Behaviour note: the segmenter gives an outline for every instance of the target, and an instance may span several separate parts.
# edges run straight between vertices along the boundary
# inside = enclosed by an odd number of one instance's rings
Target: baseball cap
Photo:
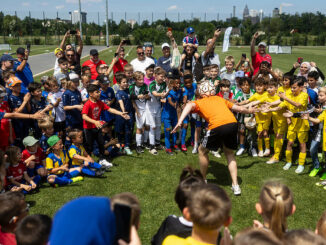
[[[165,47],[171,48],[169,47],[171,46],[167,43],[163,43],[161,47],[162,47],[163,50]]]
[[[238,77],[240,78],[244,77],[244,71],[239,71],[235,72],[235,77],[237,78]]]
[[[23,139],[23,144],[25,147],[28,146],[32,146],[36,144],[37,142],[38,144],[38,140],[36,139],[32,136],[28,136]]]
[[[69,80],[69,76],[67,77],[68,76],[62,73],[58,74],[56,77],[57,81],[58,81],[65,80],[63,79]]]
[[[54,51],[55,56],[58,52],[62,51],[60,52],[62,52],[64,51],[60,48],[56,48]]]
[[[194,28],[190,27],[187,28],[187,33],[190,34],[195,32]]]
[[[15,77],[10,77],[9,80],[8,85],[9,87],[13,87],[18,84],[21,84],[22,82],[19,78]]]
[[[23,47],[19,47],[16,51],[16,54],[19,54],[24,55],[25,53],[25,49]]]
[[[79,81],[79,76],[78,75],[74,73],[70,73],[69,76],[69,80],[72,81]]]
[[[155,68],[155,64],[153,64],[149,65],[149,66],[145,68],[145,70],[152,69],[150,68],[154,69]]]
[[[15,61],[15,60],[11,55],[7,54],[3,54],[0,59],[0,62],[9,61]]]
[[[106,85],[104,84],[109,84],[110,82],[109,77],[107,75],[101,74],[103,75],[99,75],[96,80],[98,80],[101,84]]]
[[[98,55],[98,50],[96,49],[91,49],[90,51],[90,55],[95,56],[93,55]]]
[[[260,42],[258,45],[258,47],[261,46],[267,47],[267,44],[264,42]]]
[[[55,145],[60,139],[57,135],[52,135],[54,136],[49,137],[47,141],[48,145],[51,147]]]

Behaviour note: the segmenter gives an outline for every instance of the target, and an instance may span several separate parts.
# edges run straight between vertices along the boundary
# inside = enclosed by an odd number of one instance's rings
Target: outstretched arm
[[[253,36],[251,43],[251,55],[252,57],[255,56],[256,53],[255,48],[256,39],[258,38],[259,34],[257,31]]]
[[[211,53],[214,48],[215,43],[217,39],[220,35],[221,34],[221,30],[219,29],[217,29],[214,33],[214,35],[211,42],[207,45],[204,55],[204,58],[208,58],[206,57]]]
[[[178,129],[179,128],[181,127],[183,121],[189,113],[195,109],[196,105],[195,103],[191,102],[187,103],[187,104],[183,110],[181,115],[179,119],[177,124],[171,133],[175,133]]]

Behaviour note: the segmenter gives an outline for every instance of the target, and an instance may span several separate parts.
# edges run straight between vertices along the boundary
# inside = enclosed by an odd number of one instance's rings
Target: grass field
[[[112,161],[117,165],[101,179],[86,178],[84,182],[80,182],[67,187],[57,188],[52,188],[47,185],[43,186],[38,194],[27,196],[27,200],[35,204],[31,207],[31,213],[44,213],[52,216],[62,205],[71,199],[86,195],[105,196],[109,197],[119,192],[128,191],[135,193],[140,199],[142,210],[141,219],[140,234],[143,244],[149,244],[150,239],[157,230],[160,224],[167,215],[172,214],[181,215],[174,201],[174,194],[181,169],[188,164],[194,167],[198,167],[198,156],[191,154],[191,146],[186,153],[180,153],[170,156],[159,150],[159,156],[153,156],[147,152],[139,156],[135,153],[131,156],[120,157]],[[239,197],[234,197],[230,189],[230,180],[225,158],[220,159],[210,156],[211,161],[208,172],[208,182],[215,183],[223,187],[231,197],[233,222],[230,227],[232,234],[244,228],[252,225],[252,219],[260,219],[255,210],[255,203],[257,202],[261,185],[268,179],[280,179],[293,190],[297,211],[289,220],[289,228],[307,228],[314,229],[316,222],[325,208],[325,197],[326,191],[315,186],[318,178],[312,178],[308,176],[311,165],[311,159],[307,158],[307,163],[304,173],[300,175],[294,174],[295,166],[288,171],[282,169],[283,163],[272,165],[265,164],[267,158],[252,158],[246,154],[237,158],[238,164],[238,176],[243,194]],[[320,68],[325,71],[326,65],[326,47],[295,48],[292,55],[272,55],[274,68],[279,68],[285,72],[291,69],[293,63],[300,57],[310,61],[315,61]],[[249,47],[240,48],[231,47],[230,51],[224,54],[220,53],[221,48],[217,46],[216,50],[220,55],[221,64],[226,55],[234,55],[238,60],[243,52],[249,56]],[[100,53],[100,58],[110,63],[115,47]],[[126,60],[131,61],[136,55],[135,47],[126,47],[126,53],[130,52]],[[154,57],[160,57],[161,51],[156,47]]]

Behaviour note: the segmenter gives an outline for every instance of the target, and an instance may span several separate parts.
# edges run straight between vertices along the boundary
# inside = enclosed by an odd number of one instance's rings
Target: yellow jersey
[[[60,151],[59,157],[57,156],[53,153],[48,154],[48,155],[46,158],[46,169],[50,171],[51,170],[54,168],[57,168],[68,163],[68,159],[65,152],[64,151]],[[56,173],[57,174],[59,175],[64,173],[65,172],[61,170]]]
[[[292,94],[291,87],[287,88],[283,87],[285,86],[280,86],[277,91],[277,93],[281,92],[285,93],[286,96],[290,96],[288,95]]]
[[[196,240],[191,237],[183,238],[174,235],[170,235],[166,237],[163,242],[162,245],[212,245],[208,243],[204,243]]]
[[[71,165],[75,166],[79,166],[83,164],[84,162],[83,160],[79,160],[72,158],[76,155],[84,156],[84,154],[86,151],[84,147],[82,145],[78,147],[76,145],[72,144],[69,149],[68,153],[70,160]]]
[[[324,132],[323,133],[323,143],[322,141],[323,147],[323,151],[326,151],[326,119],[325,121],[326,117],[326,110],[324,110],[318,117],[318,118],[321,122],[322,123],[323,121],[323,128]]]
[[[271,114],[270,113],[266,113],[258,112],[259,113],[255,113],[255,118],[257,123],[263,123],[271,119]],[[268,93],[265,91],[264,93],[260,94],[256,92],[256,93],[252,95],[249,99],[250,102],[257,101],[263,102],[266,101]],[[259,105],[258,107],[260,107]]]

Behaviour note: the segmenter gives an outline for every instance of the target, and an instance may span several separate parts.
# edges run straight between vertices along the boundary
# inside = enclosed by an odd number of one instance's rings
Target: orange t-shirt
[[[216,96],[210,96],[194,101],[196,107],[194,111],[196,113],[197,113],[207,121],[209,125],[208,126],[209,130],[211,130],[217,127],[231,123],[235,123],[237,122],[233,114],[230,110],[234,104],[220,97]]]

